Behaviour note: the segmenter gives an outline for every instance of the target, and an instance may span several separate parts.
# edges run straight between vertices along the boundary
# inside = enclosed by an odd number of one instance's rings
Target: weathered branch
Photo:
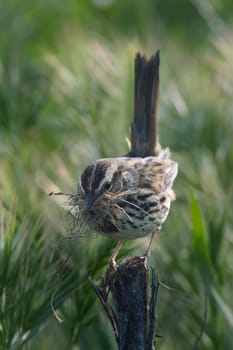
[[[115,271],[107,271],[106,276],[99,285],[92,282],[92,286],[105,309],[114,331],[119,350],[154,350],[154,343],[156,316],[155,309],[158,290],[158,283],[154,271],[148,267],[147,257],[135,257],[125,260],[117,266]]]

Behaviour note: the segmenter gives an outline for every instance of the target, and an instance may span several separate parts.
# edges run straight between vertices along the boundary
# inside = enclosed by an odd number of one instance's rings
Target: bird
[[[171,202],[176,198],[172,187],[178,172],[178,163],[170,159],[170,150],[161,148],[157,140],[157,104],[159,85],[159,73],[160,53],[158,51],[148,59],[138,51],[135,58],[134,105],[134,113],[131,128],[130,150],[127,155],[111,158],[96,159],[85,168],[79,179],[77,193],[71,199],[72,205],[77,207],[79,220],[95,232],[118,241],[117,247],[109,260],[114,261],[123,241],[135,239],[151,235],[151,239],[146,254],[149,254],[153,238],[159,232],[169,213]]]

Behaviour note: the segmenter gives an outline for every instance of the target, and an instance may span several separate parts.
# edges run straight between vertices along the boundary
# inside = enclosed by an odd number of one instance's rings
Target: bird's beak
[[[88,192],[86,195],[85,200],[86,198],[86,201],[87,209],[90,210],[92,206],[95,199],[95,197],[93,193],[92,192]]]

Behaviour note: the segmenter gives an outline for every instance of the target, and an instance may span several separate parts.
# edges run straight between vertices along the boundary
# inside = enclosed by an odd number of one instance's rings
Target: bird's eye
[[[105,182],[104,186],[102,187],[104,187],[104,191],[106,191],[110,190],[111,184],[110,182]]]

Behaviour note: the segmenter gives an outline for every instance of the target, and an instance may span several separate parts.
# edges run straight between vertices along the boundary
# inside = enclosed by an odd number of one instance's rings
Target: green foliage
[[[192,248],[194,256],[194,259],[197,263],[199,272],[203,280],[204,284],[208,285],[211,281],[213,277],[213,270],[210,257],[209,252],[210,251],[208,242],[207,233],[205,228],[205,224],[201,212],[200,207],[192,194],[191,199],[191,217],[193,236]]]
[[[158,272],[162,283],[159,293],[158,312],[157,347],[162,350],[199,348],[203,350],[232,348],[233,307],[232,296],[233,281],[232,256],[233,222],[231,212],[233,197],[233,158],[232,145],[233,123],[232,36],[232,2],[227,0],[179,2],[121,0],[57,1],[48,2],[37,0],[33,2],[11,0],[0,3],[0,24],[2,31],[0,43],[0,254],[0,349],[8,350],[29,349],[37,350],[58,349],[115,349],[114,336],[89,282],[89,278],[95,279],[104,269],[115,243],[102,237],[65,238],[69,225],[65,217],[65,198],[49,197],[49,191],[61,191],[75,194],[77,179],[85,165],[97,157],[126,155],[130,121],[133,111],[133,62],[135,53],[139,50],[151,55],[156,49],[161,48],[161,81],[158,111],[160,141],[163,147],[170,147],[174,158],[179,162],[179,175],[175,183],[177,197],[162,233],[155,243],[150,262]],[[141,254],[147,243],[146,239],[125,243],[118,259],[130,254]]]

